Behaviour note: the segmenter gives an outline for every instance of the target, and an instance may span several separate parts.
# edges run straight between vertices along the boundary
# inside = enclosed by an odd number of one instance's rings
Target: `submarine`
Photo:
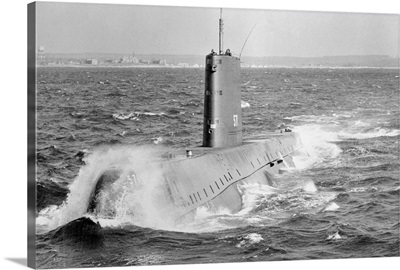
[[[176,149],[157,163],[158,170],[162,172],[161,180],[164,188],[163,198],[172,208],[171,215],[177,220],[193,215],[198,208],[203,207],[212,212],[227,208],[232,214],[241,210],[243,206],[241,184],[250,184],[273,185],[274,175],[281,173],[285,168],[294,167],[293,157],[299,150],[301,143],[299,135],[290,129],[283,130],[243,139],[241,96],[240,56],[232,54],[228,48],[225,52],[223,46],[223,20],[221,15],[219,21],[219,50],[206,55],[205,62],[204,111],[202,145],[185,149]],[[118,171],[112,171],[101,176],[98,180],[88,202],[87,212],[95,212],[98,194],[111,182],[118,178]],[[142,177],[133,171],[134,179],[139,179]]]

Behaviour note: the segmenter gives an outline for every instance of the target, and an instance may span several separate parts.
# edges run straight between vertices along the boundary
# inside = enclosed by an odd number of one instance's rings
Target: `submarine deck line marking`
[[[213,189],[211,185],[209,185],[210,188],[213,194],[215,194]]]
[[[229,182],[229,181],[226,176],[225,174],[224,176],[227,182]]]
[[[202,206],[205,204],[206,204],[211,201],[219,195],[221,194],[231,186],[236,183],[250,177],[251,176],[263,168],[272,163],[271,167],[275,166],[272,164],[279,159],[280,158],[278,158],[260,167],[254,171],[250,174],[244,177],[232,182],[223,189],[215,196],[208,200],[198,205],[194,208],[182,215],[176,218],[175,220],[179,220],[180,219],[186,215],[192,212],[201,206]],[[283,159],[291,155],[289,154],[286,155],[282,157]],[[214,192],[210,184],[211,191],[212,190],[214,194]],[[189,196],[190,198],[190,195]]]
[[[217,183],[216,181],[214,182],[218,189],[220,189],[220,188]]]
[[[225,185],[221,178],[219,178],[220,181],[223,186]]]

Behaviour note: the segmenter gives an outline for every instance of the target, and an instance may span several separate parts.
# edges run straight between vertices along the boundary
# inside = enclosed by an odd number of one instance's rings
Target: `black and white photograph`
[[[400,204],[399,119],[399,14],[215,7],[89,3],[36,2],[28,4],[28,174],[28,266],[41,269],[247,263],[287,261],[400,257]]]

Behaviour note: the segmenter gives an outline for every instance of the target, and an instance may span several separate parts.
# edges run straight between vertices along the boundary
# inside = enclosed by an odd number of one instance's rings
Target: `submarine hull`
[[[241,184],[257,184],[274,186],[274,175],[281,173],[283,169],[294,166],[293,157],[301,146],[300,138],[296,132],[270,133],[269,134],[244,141],[242,145],[234,147],[222,148],[197,147],[189,149],[192,155],[185,155],[183,149],[168,153],[169,156],[155,162],[154,167],[159,173],[158,179],[162,192],[157,191],[164,205],[168,205],[168,213],[173,220],[189,219],[196,213],[196,209],[203,207],[207,209],[212,213],[221,210],[227,210],[232,213],[239,212],[243,208]],[[102,191],[110,188],[120,177],[124,177],[121,171],[114,169],[108,171],[98,179],[89,200],[87,212],[98,214],[102,207],[98,196]],[[147,181],[146,176],[136,172],[132,172],[131,178],[136,180],[138,185]]]
[[[184,216],[200,207],[205,207],[213,211],[221,209],[227,209],[234,214],[243,208],[241,191],[238,185],[245,183],[255,183],[267,185],[273,185],[273,175],[279,174],[281,169],[288,167],[294,167],[292,157],[297,151],[301,143],[296,132],[286,132],[281,134],[267,135],[268,139],[262,139],[258,138],[245,141],[241,146],[220,149],[216,148],[196,148],[190,150],[195,154],[189,158],[183,158],[161,163],[164,176],[172,202],[176,209],[179,217]]]

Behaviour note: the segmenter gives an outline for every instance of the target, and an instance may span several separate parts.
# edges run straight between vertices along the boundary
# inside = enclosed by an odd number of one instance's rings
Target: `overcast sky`
[[[162,7],[129,5],[55,3],[37,2],[37,44],[45,47],[46,52],[73,53],[130,53],[134,50],[136,54],[181,54],[202,55],[207,54],[212,48],[218,50],[218,29],[219,9],[213,8]],[[242,56],[295,56],[304,57],[346,55],[398,55],[399,45],[399,15],[325,12],[278,11],[243,9],[223,9],[224,25],[224,49],[229,48],[235,53],[239,53],[247,36],[255,24],[256,25],[243,51]]]

